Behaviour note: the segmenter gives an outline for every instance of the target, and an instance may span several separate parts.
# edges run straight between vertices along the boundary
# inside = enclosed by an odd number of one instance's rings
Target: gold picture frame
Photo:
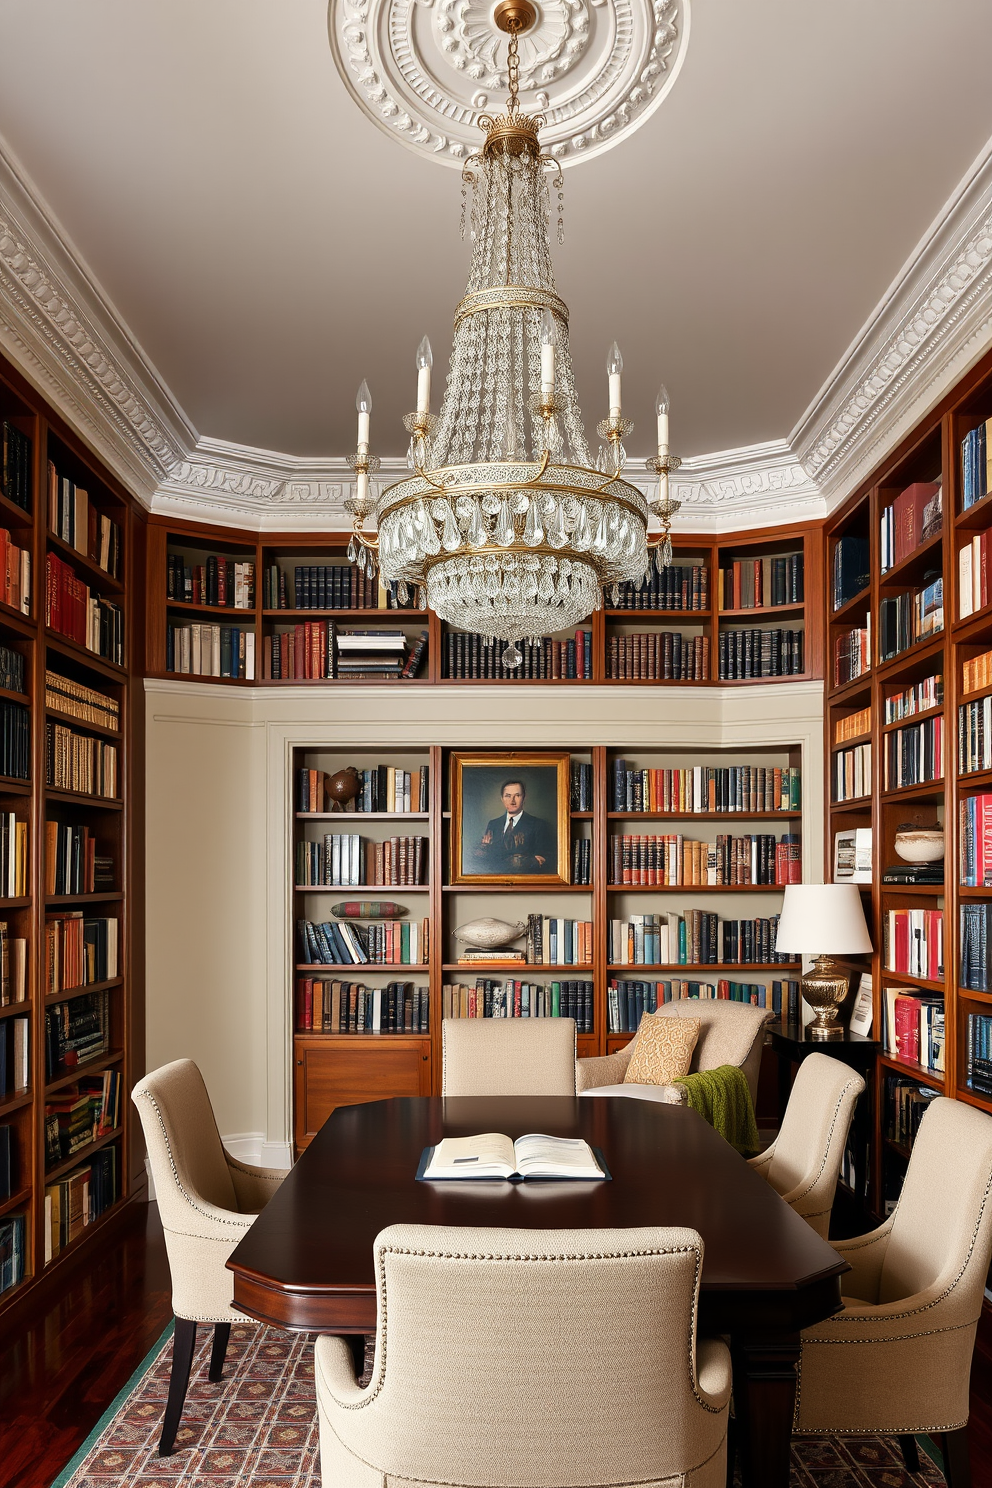
[[[450,842],[451,884],[471,884],[557,886],[570,884],[570,754],[566,751],[453,752],[450,757],[451,838]]]

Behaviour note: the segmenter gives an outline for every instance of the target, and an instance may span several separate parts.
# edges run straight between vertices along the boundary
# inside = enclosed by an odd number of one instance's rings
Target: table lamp
[[[837,1021],[838,1009],[847,996],[850,975],[836,968],[831,959],[833,955],[851,955],[870,952],[872,947],[864,916],[859,889],[855,884],[803,884],[786,886],[775,945],[776,952],[815,956],[814,966],[802,979],[802,995],[816,1015],[807,1030],[811,1039],[826,1040],[843,1038],[844,1028]]]

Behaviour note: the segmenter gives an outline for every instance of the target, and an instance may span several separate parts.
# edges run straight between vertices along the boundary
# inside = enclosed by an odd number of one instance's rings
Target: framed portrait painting
[[[497,753],[454,753],[450,756],[451,820],[451,883],[560,885],[570,882],[569,756],[568,752],[516,751]]]

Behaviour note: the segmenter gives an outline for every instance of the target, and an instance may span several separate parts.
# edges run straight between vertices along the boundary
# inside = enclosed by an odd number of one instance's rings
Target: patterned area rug
[[[202,1328],[174,1456],[160,1460],[157,1447],[168,1390],[172,1346],[169,1340],[123,1399],[116,1403],[52,1488],[189,1488],[198,1483],[210,1488],[321,1488],[311,1336],[289,1334],[260,1326],[240,1325],[232,1328],[223,1381],[212,1385],[207,1377],[212,1329]],[[918,1488],[945,1483],[942,1474],[921,1453],[922,1471],[917,1476],[905,1472],[897,1443],[887,1438],[827,1438],[797,1441],[793,1454],[792,1488]]]

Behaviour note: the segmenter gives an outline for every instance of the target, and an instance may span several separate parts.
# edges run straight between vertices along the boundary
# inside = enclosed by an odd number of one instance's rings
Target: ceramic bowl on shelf
[[[919,828],[907,826],[897,829],[894,844],[896,854],[905,861],[913,863],[926,863],[940,861],[944,856],[944,831],[941,827]]]
[[[454,930],[453,934],[456,939],[483,949],[497,949],[507,946],[522,935],[527,929],[526,923],[518,922],[512,924],[493,918],[485,917],[473,921]]]

